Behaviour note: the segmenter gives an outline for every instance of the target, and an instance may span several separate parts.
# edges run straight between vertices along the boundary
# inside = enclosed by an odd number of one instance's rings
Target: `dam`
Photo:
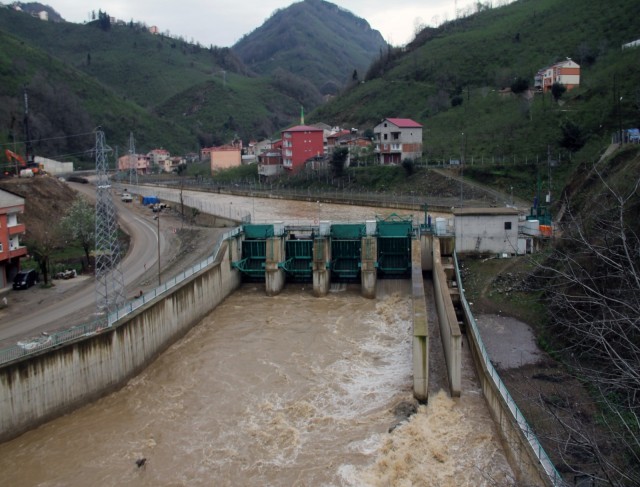
[[[68,485],[188,485],[394,485],[409,479],[427,485],[496,485],[515,485],[497,429],[487,411],[480,413],[484,400],[469,355],[462,355],[461,398],[451,397],[442,381],[408,423],[402,411],[414,396],[412,352],[412,279],[385,276],[365,295],[360,282],[342,272],[354,267],[343,262],[333,266],[342,279],[331,280],[320,295],[311,280],[291,279],[275,293],[266,286],[267,256],[263,283],[254,276],[241,283],[243,238],[229,239],[210,270],[194,275],[172,297],[164,296],[146,304],[124,322],[96,337],[102,343],[73,343],[35,359],[39,363],[3,367],[3,387],[16,386],[44,367],[55,367],[58,374],[84,359],[97,366],[92,378],[112,374],[109,351],[113,349],[137,370],[120,390],[0,445],[0,463],[10,482],[27,478],[26,486],[53,480]],[[290,264],[285,244],[283,259],[273,259],[270,269],[277,274],[301,268],[309,253],[293,251],[299,262]],[[183,337],[160,355],[150,349],[162,329],[168,336]],[[223,283],[227,290],[216,290],[215,312],[199,311],[201,301],[212,302],[209,290]],[[181,333],[171,314],[189,315],[196,325]],[[149,459],[145,471],[138,471],[133,463],[140,456]],[[333,258],[323,262],[325,270],[331,271]],[[355,257],[348,247],[342,255]]]

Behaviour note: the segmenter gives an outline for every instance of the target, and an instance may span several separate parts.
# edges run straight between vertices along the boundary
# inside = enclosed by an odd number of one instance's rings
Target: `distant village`
[[[332,155],[337,148],[346,148],[345,168],[350,166],[353,160],[367,156],[376,164],[399,164],[406,159],[413,160],[422,157],[422,125],[410,119],[404,118],[386,118],[373,129],[373,137],[362,136],[357,129],[345,129],[320,123],[305,126],[303,118],[300,124],[282,131],[280,139],[274,140],[251,141],[245,146],[242,140],[236,139],[225,145],[202,148],[199,154],[189,154],[185,157],[173,156],[165,149],[155,149],[146,154],[135,154],[122,156],[118,160],[118,171],[128,171],[134,169],[139,174],[179,172],[179,166],[198,161],[209,162],[212,173],[244,164],[258,164],[258,174],[265,177],[288,173],[296,173],[305,168],[319,169],[327,166]]]

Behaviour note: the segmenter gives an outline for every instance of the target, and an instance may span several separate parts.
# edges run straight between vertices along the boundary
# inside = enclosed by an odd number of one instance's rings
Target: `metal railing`
[[[454,252],[454,259],[456,278],[459,284],[460,298],[467,315],[470,319],[470,325],[479,349],[480,355],[490,377],[501,396],[507,405],[509,411],[528,442],[549,479],[554,486],[563,487],[567,485],[544,449],[533,430],[520,410],[492,363],[489,355],[483,343],[477,323],[472,313],[464,293],[459,266],[458,264],[457,253]]]
[[[164,186],[176,189],[181,186],[187,189],[213,193],[230,194],[251,197],[267,197],[275,195],[283,199],[288,199],[314,201],[321,201],[331,200],[337,203],[341,202],[359,204],[366,206],[374,205],[391,208],[419,209],[426,203],[430,206],[449,208],[459,205],[460,196],[436,197],[417,190],[388,192],[383,190],[378,192],[372,191],[356,190],[345,186],[329,188],[290,188],[267,182],[258,182],[250,180],[241,180],[223,183],[207,177],[191,178],[187,177],[183,179],[154,176],[144,176],[140,184]],[[463,196],[465,201],[474,200],[496,200],[496,196],[481,188],[475,187],[467,189]],[[502,195],[496,201],[501,204],[509,202],[509,195]]]
[[[166,293],[191,276],[213,264],[217,258],[224,241],[239,234],[241,230],[240,226],[222,234],[216,243],[211,255],[202,261],[170,279],[156,288],[129,302],[123,307],[107,316],[107,320],[97,319],[93,322],[75,326],[65,330],[50,333],[46,333],[34,338],[19,341],[16,345],[0,350],[0,365],[29,356],[77,339],[94,335],[110,327],[117,321],[132,313],[147,303]]]
[[[179,204],[184,203],[187,207],[194,208],[203,213],[228,218],[235,221],[246,223],[250,222],[251,218],[249,213],[238,210],[231,205],[223,205],[217,204],[209,200],[199,198],[189,195],[182,195],[182,202],[180,194],[175,192],[175,188],[171,191],[164,191],[160,188],[151,186],[141,186],[121,185],[127,188],[129,193],[143,196],[155,196],[164,201],[168,201]]]

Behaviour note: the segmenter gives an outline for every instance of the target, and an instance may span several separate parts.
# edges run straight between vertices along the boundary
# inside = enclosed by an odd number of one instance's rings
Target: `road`
[[[6,310],[0,325],[0,347],[8,346],[27,336],[39,335],[43,332],[66,328],[71,325],[92,322],[95,310],[95,282],[93,277],[80,277],[74,280],[60,282],[60,292],[53,292],[48,289],[31,289],[19,292],[32,294],[14,294],[16,300],[31,298],[37,300],[30,306],[21,306],[31,310],[16,314],[10,305]],[[135,211],[132,204],[124,204],[114,195],[120,223],[131,237],[130,249],[122,262],[124,281],[127,285],[127,296],[135,294],[143,277],[153,272],[157,265],[158,248],[157,225],[151,213],[147,215]],[[160,253],[164,258],[170,250],[171,229],[167,228],[160,232]],[[95,187],[89,184],[68,183],[77,191],[95,200]]]
[[[441,175],[455,180],[459,182],[462,181],[465,186],[475,188],[489,195],[495,199],[496,204],[502,206],[510,203],[521,209],[528,209],[531,205],[531,204],[522,199],[513,196],[494,189],[490,187],[477,182],[466,179],[456,174],[454,170],[450,169],[436,168],[432,168],[433,171]]]

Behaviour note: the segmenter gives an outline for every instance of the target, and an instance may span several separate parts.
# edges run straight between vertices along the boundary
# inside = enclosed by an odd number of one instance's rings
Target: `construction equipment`
[[[35,163],[28,164],[22,156],[6,148],[5,153],[7,163],[0,166],[1,170],[1,176],[18,176],[26,174],[30,177],[34,175],[42,174],[42,171],[39,165]]]

